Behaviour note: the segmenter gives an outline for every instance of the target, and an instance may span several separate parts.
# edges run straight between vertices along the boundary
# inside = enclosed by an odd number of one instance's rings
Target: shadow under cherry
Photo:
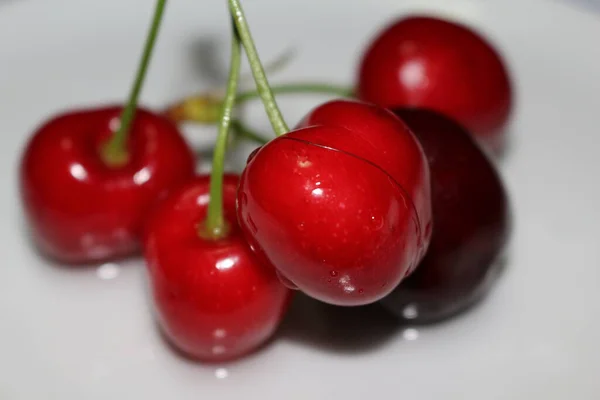
[[[299,292],[297,293],[289,311],[281,327],[278,335],[280,339],[295,341],[327,351],[338,353],[358,353],[372,351],[384,345],[398,335],[404,326],[378,303],[357,307],[342,307],[329,305],[313,299]]]

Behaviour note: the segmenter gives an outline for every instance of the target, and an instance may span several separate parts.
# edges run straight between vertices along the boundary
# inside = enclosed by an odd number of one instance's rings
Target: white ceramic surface
[[[303,299],[293,310],[277,338],[264,350],[240,362],[226,365],[194,365],[175,356],[156,333],[146,296],[143,265],[139,260],[76,270],[50,265],[31,250],[20,218],[16,177],[18,157],[29,134],[44,118],[64,108],[122,100],[127,92],[152,8],[151,2],[112,0],[0,1],[0,220],[0,400],[75,399],[365,399],[573,399],[600,399],[600,223],[599,150],[600,92],[600,16],[566,3],[534,0],[457,1],[435,0],[246,0],[244,4],[262,56],[270,60],[291,46],[297,50],[295,61],[272,80],[317,79],[348,83],[352,80],[358,54],[371,35],[388,19],[407,11],[432,10],[481,28],[502,50],[512,70],[517,91],[517,109],[514,117],[512,150],[501,167],[513,199],[516,222],[508,268],[495,290],[478,309],[440,326],[396,328],[384,319],[370,326],[366,318],[348,319]],[[158,106],[196,90],[209,89],[222,83],[228,47],[228,22],[224,0],[171,1],[142,98],[147,105]],[[285,114],[293,124],[319,97],[281,98]],[[215,133],[210,129],[188,131],[196,145],[209,147]],[[257,127],[269,127],[256,104],[247,113]],[[239,148],[230,165],[238,169],[251,147]]]

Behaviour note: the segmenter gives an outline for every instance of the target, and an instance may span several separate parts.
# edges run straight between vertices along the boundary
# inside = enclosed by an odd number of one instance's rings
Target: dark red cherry
[[[375,106],[353,101],[333,101],[317,107],[303,121],[298,128],[264,145],[249,161],[242,175],[238,195],[238,219],[250,245],[261,259],[274,265],[283,279],[316,299],[336,305],[359,305],[375,302],[390,292],[419,262],[428,246],[431,214],[429,173],[421,147],[402,121],[388,111]]]
[[[260,347],[274,334],[288,306],[292,292],[279,282],[274,269],[259,262],[242,236],[235,214],[235,199],[239,177],[225,174],[223,188],[223,201],[225,216],[229,228],[228,235],[219,239],[202,238],[199,234],[199,225],[205,220],[209,199],[209,176],[199,176],[176,190],[160,204],[150,217],[144,237],[145,254],[158,321],[166,337],[175,347],[188,356],[204,361],[220,361],[238,358]]]
[[[509,237],[511,225],[508,198],[500,176],[494,166],[466,130],[457,123],[438,113],[421,109],[396,109],[396,114],[404,120],[419,140],[426,154],[431,173],[433,218],[434,228],[428,252],[416,271],[383,300],[382,304],[401,318],[415,322],[432,322],[444,319],[467,308],[487,293],[502,267],[499,258]]]
[[[121,110],[119,106],[69,112],[55,117],[45,123],[37,130],[28,144],[22,157],[20,172],[21,197],[33,238],[43,253],[59,261],[69,263],[84,263],[131,255],[138,250],[139,238],[146,215],[157,199],[165,195],[172,186],[179,184],[193,176],[195,165],[194,155],[175,125],[166,118],[143,109],[138,109],[130,132],[128,146],[130,157],[125,165],[118,167],[107,166],[100,156],[100,149],[118,127]]]
[[[370,45],[363,56],[359,69],[357,92],[358,98],[386,107],[420,107],[438,111],[458,121],[470,131],[485,148],[496,154],[501,152],[505,144],[507,123],[510,116],[512,97],[509,75],[500,55],[481,35],[461,24],[427,16],[414,16],[397,20],[383,30]]]

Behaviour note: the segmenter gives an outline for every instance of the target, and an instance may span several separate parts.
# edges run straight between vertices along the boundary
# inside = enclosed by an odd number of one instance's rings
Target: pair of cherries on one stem
[[[142,244],[148,266],[158,319],[167,337],[187,354],[206,360],[219,360],[235,358],[256,348],[271,336],[278,325],[292,293],[279,282],[274,270],[258,263],[239,231],[235,217],[235,196],[238,177],[228,175],[223,178],[222,163],[227,140],[222,141],[221,155],[216,157],[216,179],[195,175],[195,161],[193,153],[174,123],[165,117],[136,106],[166,2],[157,0],[156,10],[129,101],[126,107],[109,107],[74,111],[62,114],[47,121],[35,133],[24,151],[20,171],[21,196],[26,216],[35,242],[44,255],[63,263],[80,264],[100,262],[136,254]],[[211,215],[220,214],[221,220],[209,229],[203,225]],[[210,212],[212,197],[220,212]]]

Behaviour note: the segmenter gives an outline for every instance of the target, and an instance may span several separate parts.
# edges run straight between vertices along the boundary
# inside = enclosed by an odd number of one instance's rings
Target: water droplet
[[[301,224],[300,222],[297,226],[298,230],[303,231],[305,227],[305,225],[303,221]]]
[[[382,228],[383,228],[384,222],[384,220],[382,216],[380,215],[376,215],[378,216],[373,215],[372,217],[371,215],[371,225],[373,229],[378,230]]]
[[[348,284],[343,286],[343,291],[346,293],[353,293],[355,291],[355,287],[351,285]]]
[[[337,271],[332,270],[331,272],[330,270],[330,276],[332,277],[336,277],[338,275]]]
[[[364,289],[360,288],[358,291],[359,294],[364,294]]]
[[[349,276],[347,275],[343,275],[339,280],[339,282],[342,287],[344,292],[347,293],[352,293],[354,292],[356,288],[351,284],[351,280]]]

